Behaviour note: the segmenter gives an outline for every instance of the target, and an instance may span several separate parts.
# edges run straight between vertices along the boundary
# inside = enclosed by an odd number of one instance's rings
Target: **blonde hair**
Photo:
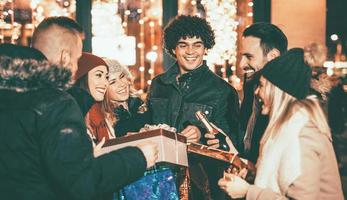
[[[138,92],[135,88],[134,85],[134,79],[127,66],[120,64],[117,60],[104,58],[104,60],[109,67],[109,77],[116,75],[114,74],[120,72],[124,74],[127,79],[129,83],[129,96],[132,97],[139,97]],[[117,101],[110,99],[109,91],[107,88],[105,95],[105,97],[102,103],[102,110],[104,114],[105,118],[106,118],[114,125],[117,120],[113,110],[120,106]]]
[[[260,152],[263,146],[269,138],[276,136],[281,130],[282,125],[286,123],[292,116],[295,113],[302,109],[307,112],[310,120],[318,130],[318,132],[327,136],[331,139],[330,129],[323,111],[316,97],[311,96],[301,100],[297,99],[294,97],[283,91],[266,79],[265,78],[264,87],[264,97],[265,101],[269,102],[270,108],[269,119],[269,123],[261,140],[260,145]]]

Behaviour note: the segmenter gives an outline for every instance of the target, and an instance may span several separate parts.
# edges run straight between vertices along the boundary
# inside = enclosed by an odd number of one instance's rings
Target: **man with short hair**
[[[152,115],[152,119],[154,124],[164,123],[176,128],[178,132],[187,137],[188,142],[206,143],[206,138],[200,136],[207,133],[203,125],[195,116],[196,111],[202,111],[212,123],[224,131],[237,146],[239,130],[239,105],[237,91],[230,85],[210,70],[203,60],[204,54],[215,45],[215,37],[211,27],[206,20],[195,16],[178,16],[169,23],[164,30],[164,39],[165,49],[178,61],[164,73],[158,76],[153,79],[149,93],[149,110]],[[192,199],[221,199],[224,194],[217,186],[217,181],[223,174],[223,166],[206,162],[201,165],[200,160],[194,160],[190,159],[189,163],[190,169],[192,189],[191,195]],[[219,144],[211,143],[209,139],[208,144],[218,148]]]
[[[158,157],[158,149],[156,144],[152,142],[143,142],[135,147],[127,147],[106,154],[95,156],[93,152],[92,142],[87,134],[87,130],[81,110],[72,96],[63,91],[70,87],[71,73],[69,68],[50,63],[41,52],[33,48],[7,44],[0,44],[0,125],[1,129],[0,166],[0,198],[5,199],[100,199],[106,194],[116,191],[143,176],[146,169],[152,167]],[[77,61],[69,57],[68,66]]]
[[[244,97],[241,106],[241,129],[244,134],[244,147],[243,156],[252,162],[256,163],[258,157],[260,140],[268,124],[268,117],[260,114],[261,103],[258,98],[253,94],[258,85],[262,69],[266,63],[286,52],[288,44],[287,38],[283,32],[275,25],[268,23],[260,22],[262,23],[255,23],[244,30],[243,35],[241,50],[242,57],[240,65],[245,72],[245,77],[243,89],[244,93]]]
[[[32,41],[32,47],[33,47],[41,51],[47,58],[51,63],[61,65],[69,68],[72,71],[73,77],[77,69],[77,62],[79,58],[82,54],[82,43],[83,31],[79,24],[72,19],[62,16],[57,17],[50,17],[43,20],[34,31]]]

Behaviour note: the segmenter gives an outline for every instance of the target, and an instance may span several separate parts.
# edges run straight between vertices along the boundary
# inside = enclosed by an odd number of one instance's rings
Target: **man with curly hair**
[[[218,139],[202,137],[202,134],[207,133],[202,124],[196,119],[195,114],[198,111],[202,111],[211,122],[228,134],[229,137],[237,148],[238,144],[239,124],[239,101],[237,92],[234,88],[210,70],[204,61],[203,58],[207,51],[213,47],[215,43],[215,37],[211,27],[206,20],[195,16],[178,16],[170,21],[164,30],[164,43],[166,51],[176,59],[176,63],[172,66],[164,73],[155,77],[152,81],[148,99],[149,110],[152,115],[152,119],[154,124],[164,123],[176,128],[179,133],[187,137],[188,142],[204,143],[219,149],[219,143]],[[224,194],[217,186],[218,178],[223,175],[224,166],[216,163],[202,161],[190,158],[189,162],[191,178],[192,194],[191,199],[223,199]]]

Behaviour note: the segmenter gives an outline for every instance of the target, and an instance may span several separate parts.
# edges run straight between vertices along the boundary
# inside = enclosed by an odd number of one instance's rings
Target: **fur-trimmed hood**
[[[47,61],[38,61],[30,59],[13,59],[8,57],[0,56],[0,89],[17,90],[15,91],[21,92],[39,89],[42,88],[53,88],[60,89],[64,90],[68,88],[72,85],[71,72],[69,69],[52,64]]]

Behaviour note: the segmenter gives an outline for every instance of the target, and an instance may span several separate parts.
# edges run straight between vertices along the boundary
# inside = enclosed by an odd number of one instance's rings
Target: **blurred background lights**
[[[337,41],[339,38],[337,34],[332,34],[330,37],[332,41]]]

